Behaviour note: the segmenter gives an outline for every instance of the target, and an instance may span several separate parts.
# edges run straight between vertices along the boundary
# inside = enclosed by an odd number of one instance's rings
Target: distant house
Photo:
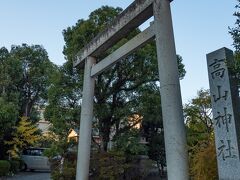
[[[127,121],[124,121],[120,123],[119,127],[120,129],[126,127],[124,126],[128,126],[133,129],[140,129],[142,125],[143,116],[142,116],[138,114],[133,114],[127,118]],[[115,142],[113,141],[114,137],[116,134],[116,126],[112,126],[110,130],[110,141],[108,143],[108,149],[112,149],[114,146]],[[149,144],[149,143],[146,138],[147,137],[144,137],[141,133],[141,138],[140,136],[139,143],[141,144],[145,144],[143,145]]]
[[[79,133],[78,129],[70,129],[67,139],[68,139],[68,143],[69,142],[72,140],[76,141],[77,143],[78,139],[78,133]]]
[[[43,108],[39,108],[38,111],[40,116],[40,120],[37,122],[37,126],[41,131],[43,136],[44,135],[48,135],[49,131],[50,133],[49,128],[51,127],[51,123],[49,121],[45,120],[44,115],[44,113],[45,109]]]
[[[68,142],[70,142],[72,140],[77,142],[78,140],[79,134],[79,130],[75,128],[76,129],[70,129],[68,136]],[[93,134],[92,137],[95,143],[99,144],[100,145],[102,141],[102,139],[99,135],[98,132],[94,131],[91,133]]]
[[[37,124],[37,126],[41,131],[43,135],[47,135],[49,133],[49,129],[51,126],[50,122],[48,121],[46,121],[44,119],[40,120]]]

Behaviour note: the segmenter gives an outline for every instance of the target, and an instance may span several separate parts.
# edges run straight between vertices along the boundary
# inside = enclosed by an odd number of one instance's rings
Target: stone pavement
[[[3,180],[7,179],[5,180],[50,180],[50,172],[42,171],[35,171],[33,172],[21,172],[12,177],[8,177],[3,179]]]

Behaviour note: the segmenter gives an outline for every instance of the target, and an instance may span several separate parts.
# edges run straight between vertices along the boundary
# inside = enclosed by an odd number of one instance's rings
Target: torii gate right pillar
[[[162,109],[164,130],[167,166],[168,178],[170,180],[185,180],[189,179],[188,170],[188,161],[186,141],[186,135],[184,122],[183,115],[181,95],[177,61],[174,38],[170,6],[170,0],[155,0],[153,6],[155,30],[157,50],[159,72],[160,84],[160,89]]]

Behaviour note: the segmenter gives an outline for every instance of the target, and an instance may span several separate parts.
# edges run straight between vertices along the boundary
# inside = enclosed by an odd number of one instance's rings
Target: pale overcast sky
[[[208,81],[206,61],[206,54],[222,47],[226,47],[233,49],[232,45],[232,40],[228,32],[228,26],[233,27],[235,19],[232,15],[235,10],[234,7],[238,0],[203,0],[199,1],[193,0],[175,0],[171,3],[176,45],[177,51],[183,58],[187,73],[184,79],[181,83],[183,102],[186,103],[192,98],[196,96],[197,90],[209,87]],[[51,60],[60,66],[65,61],[62,52],[64,42],[62,34],[62,30],[75,24],[77,20],[82,18],[86,19],[92,11],[104,5],[126,8],[134,0],[69,0],[41,0],[37,1],[31,0],[0,0],[0,47],[4,46],[10,49],[12,44],[19,45],[23,43],[32,44],[39,44],[44,46],[48,53]]]

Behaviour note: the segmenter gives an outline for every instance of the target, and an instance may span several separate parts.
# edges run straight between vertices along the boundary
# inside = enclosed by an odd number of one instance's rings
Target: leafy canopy
[[[199,179],[210,180],[217,179],[217,162],[215,146],[214,137],[212,117],[212,110],[211,103],[210,94],[209,90],[202,89],[197,93],[197,97],[191,100],[190,104],[185,105],[184,110],[185,117],[187,129],[187,137],[190,159],[190,172],[192,179],[201,180]]]
[[[127,120],[129,116],[139,113],[139,103],[138,99],[140,95],[140,89],[151,84],[154,85],[158,80],[158,74],[155,43],[153,41],[134,53],[123,59],[107,71],[99,75],[96,79],[94,114],[98,122],[98,127],[100,131],[100,134],[103,138],[105,151],[109,141],[110,129],[113,128],[116,130],[116,135],[130,128],[122,127],[121,125],[122,121]],[[80,19],[74,26],[70,27],[63,31],[64,39],[65,40],[64,53],[68,61],[66,64],[72,63],[72,60],[80,49],[82,49],[85,45],[108,25],[122,10],[119,8],[114,8],[106,6],[103,6],[90,14],[87,20]],[[99,57],[96,57],[98,61],[119,47],[141,31],[137,29],[121,40],[114,46],[104,53]],[[182,60],[180,56],[178,56],[180,79],[185,75],[184,65],[182,64]],[[82,77],[82,71],[78,70],[81,77]]]

